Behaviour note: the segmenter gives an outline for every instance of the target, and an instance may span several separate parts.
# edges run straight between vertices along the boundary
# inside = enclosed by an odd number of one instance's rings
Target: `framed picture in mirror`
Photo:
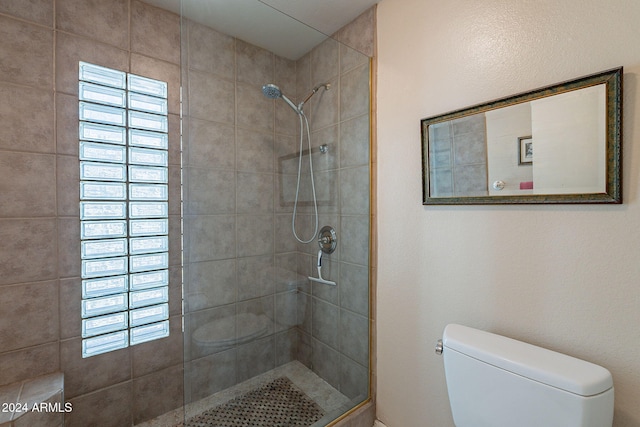
[[[531,165],[533,161],[533,145],[532,136],[527,136],[523,137],[518,137],[518,165]]]

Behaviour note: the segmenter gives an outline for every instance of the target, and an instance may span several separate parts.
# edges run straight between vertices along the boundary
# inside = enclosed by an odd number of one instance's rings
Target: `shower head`
[[[287,97],[283,94],[279,87],[274,84],[269,83],[262,86],[262,90],[265,97],[272,99],[282,98],[297,114],[301,114],[300,109]]]
[[[263,93],[266,97],[271,99],[275,99],[279,98],[282,94],[280,88],[277,86],[273,84],[265,84],[262,88]]]

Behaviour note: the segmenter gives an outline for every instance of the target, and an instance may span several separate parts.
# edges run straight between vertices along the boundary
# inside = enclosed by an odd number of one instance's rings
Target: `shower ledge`
[[[65,408],[64,397],[64,373],[58,372],[7,385],[0,387],[0,427],[37,426],[62,426],[63,418],[63,412],[72,408]]]

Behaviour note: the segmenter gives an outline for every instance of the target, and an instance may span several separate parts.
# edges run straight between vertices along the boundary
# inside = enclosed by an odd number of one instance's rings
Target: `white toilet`
[[[445,327],[442,341],[436,351],[443,354],[447,388],[454,422],[457,427],[611,427],[613,420],[614,387],[610,372],[603,367],[559,353],[512,339],[456,324],[451,324]]]

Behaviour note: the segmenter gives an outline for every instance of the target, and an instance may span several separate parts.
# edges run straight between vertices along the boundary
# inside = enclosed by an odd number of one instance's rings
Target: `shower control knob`
[[[435,350],[435,352],[437,355],[441,355],[443,352],[443,343],[442,339],[439,339],[437,342]]]
[[[324,226],[319,232],[317,241],[320,248],[324,253],[330,254],[334,252],[336,248],[337,244],[337,235],[334,228],[330,226]]]

